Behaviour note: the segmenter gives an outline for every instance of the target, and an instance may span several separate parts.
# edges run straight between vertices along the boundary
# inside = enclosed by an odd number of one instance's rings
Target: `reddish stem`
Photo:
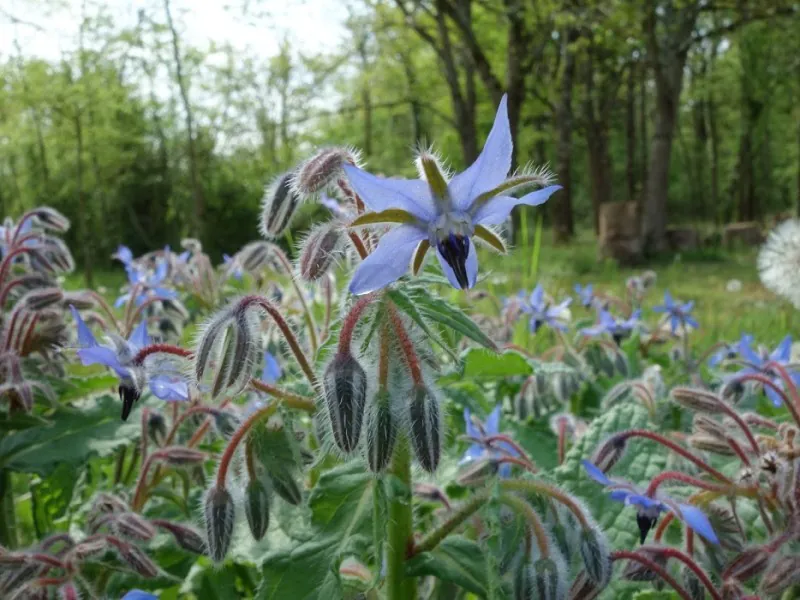
[[[720,595],[707,575],[697,564],[692,558],[688,556],[679,549],[667,546],[647,546],[642,548],[659,553],[669,558],[674,558],[678,560],[688,567],[699,579],[714,600],[722,600]]]
[[[800,426],[800,416],[794,403],[790,401],[785,392],[774,382],[769,378],[762,374],[758,373],[748,373],[737,378],[737,381],[741,382],[748,381],[757,381],[763,385],[768,386],[776,392],[780,396],[783,403],[788,409],[796,423]]]
[[[730,448],[735,452],[740,459],[746,466],[750,466],[750,461],[746,454],[737,441],[729,436],[726,436],[725,439]]]
[[[31,560],[47,565],[53,568],[64,569],[66,565],[61,561],[54,557],[50,555],[42,553],[34,553],[30,555]]]
[[[367,258],[369,254],[362,240],[356,232],[350,231],[348,235],[354,247],[362,260]]]
[[[160,343],[156,344],[152,344],[142,347],[133,358],[133,363],[138,366],[141,366],[146,358],[151,355],[158,353],[163,353],[170,354],[184,358],[191,359],[194,355],[192,351],[175,345]]]
[[[535,467],[531,463],[519,458],[513,456],[506,455],[498,457],[491,459],[495,462],[499,464],[507,463],[508,464],[515,464],[522,467],[527,471],[534,474],[538,472]]]
[[[339,335],[338,351],[341,355],[350,352],[352,341],[356,326],[364,311],[375,298],[374,294],[369,294],[360,298],[354,303],[346,317],[344,318]]]
[[[531,467],[535,466],[533,462],[525,451],[521,446],[508,436],[504,434],[496,434],[483,437],[479,441],[486,444],[492,445],[493,442],[502,442],[514,449],[518,453],[519,457],[526,461]]]
[[[659,522],[654,535],[654,542],[660,542],[666,530],[669,525],[675,518],[674,513],[668,511],[664,516]]]
[[[678,471],[667,471],[661,473],[652,479],[645,493],[649,497],[653,498],[661,484],[668,481],[677,481],[683,483],[708,491],[723,493],[731,492],[732,486],[712,484]]]
[[[691,595],[660,565],[649,558],[637,552],[619,550],[611,553],[611,561],[630,560],[641,564],[660,577],[679,594],[682,600],[692,600]]]
[[[252,426],[261,420],[270,416],[278,407],[277,403],[270,403],[254,413],[245,421],[244,421],[234,433],[228,443],[219,462],[216,480],[216,486],[220,489],[225,489],[227,473],[236,449]]]
[[[408,334],[395,308],[390,305],[389,310],[389,316],[398,339],[399,344],[405,358],[412,380],[415,385],[423,385],[423,379],[420,364],[413,343]]]
[[[255,389],[261,391],[271,396],[282,400],[288,407],[306,411],[313,414],[316,408],[313,399],[297,394],[283,390],[273,385],[256,378],[251,378],[250,385]]]

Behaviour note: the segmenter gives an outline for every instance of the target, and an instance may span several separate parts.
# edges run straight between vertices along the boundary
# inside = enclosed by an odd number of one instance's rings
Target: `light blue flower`
[[[329,210],[335,217],[350,220],[353,216],[353,211],[345,207],[343,207],[341,203],[327,195],[325,192],[321,192],[319,202]]]
[[[675,302],[669,292],[665,290],[664,297],[664,304],[652,308],[654,312],[666,314],[669,319],[671,332],[674,336],[680,328],[692,327],[694,330],[699,328],[698,322],[690,315],[694,307],[694,302],[680,303]]]
[[[787,369],[789,376],[796,386],[800,386],[800,373],[789,369],[791,365],[791,355],[792,339],[791,335],[787,335],[771,353],[766,350],[754,351],[751,346],[753,336],[743,336],[738,345],[741,358],[748,363],[748,366],[733,375],[732,380],[744,375],[757,373],[768,377],[781,390],[785,389],[786,383],[782,377],[773,369],[768,367],[768,363],[774,362]],[[779,407],[782,403],[782,399],[779,393],[769,385],[765,385],[763,390],[774,406]]]
[[[343,167],[353,189],[374,213],[366,213],[352,222],[353,226],[381,223],[399,223],[396,227],[382,237],[376,249],[359,265],[349,286],[352,294],[362,294],[379,289],[393,282],[405,274],[414,256],[414,272],[418,271],[429,248],[435,249],[440,265],[451,284],[456,288],[471,288],[476,284],[478,261],[473,238],[481,239],[501,252],[506,251],[503,242],[489,227],[502,224],[516,205],[536,206],[544,203],[560,186],[552,185],[517,198],[504,194],[547,181],[541,173],[508,177],[512,156],[512,144],[507,111],[507,98],[503,97],[491,131],[481,154],[470,167],[447,181],[436,158],[429,153],[422,152],[417,160],[423,179],[410,180],[378,178],[350,164]]]
[[[134,258],[133,254],[130,248],[124,245],[120,245],[116,251],[112,256],[112,258],[115,258],[121,262],[127,267],[133,262]]]
[[[732,360],[739,357],[741,354],[741,348],[743,343],[747,344],[749,348],[754,339],[752,335],[747,334],[743,334],[741,340],[731,344],[725,344],[709,357],[708,362],[710,367],[716,367],[726,360]]]
[[[586,336],[594,337],[605,333],[610,335],[618,344],[640,325],[641,310],[636,309],[628,319],[620,318],[615,318],[609,311],[605,310],[600,311],[598,318],[598,323],[591,327],[581,329],[581,333]]]
[[[162,300],[170,300],[175,298],[179,295],[175,290],[168,288],[163,285],[169,274],[169,266],[167,258],[162,258],[157,261],[154,271],[150,271],[134,262],[130,262],[125,266],[129,283],[127,292],[116,299],[114,306],[118,308],[130,302],[135,291],[137,295],[133,299],[138,307],[148,299],[155,298]]]
[[[693,505],[681,503],[665,497],[652,498],[643,493],[630,483],[612,480],[605,475],[602,470],[588,460],[582,460],[582,464],[590,477],[597,482],[610,488],[610,498],[630,506],[637,507],[637,521],[640,531],[640,540],[643,544],[650,529],[654,527],[660,514],[668,511],[708,541],[715,544],[720,543],[708,518],[700,509]]]
[[[238,280],[243,279],[244,271],[238,259],[227,254],[223,254],[223,259],[226,273],[229,277],[233,277]]]
[[[504,456],[521,457],[515,448],[506,442],[496,441],[491,443],[493,448],[488,447],[488,444],[481,441],[486,438],[500,433],[499,429],[501,413],[501,408],[499,404],[488,416],[485,422],[481,422],[473,418],[469,409],[465,407],[463,415],[465,423],[466,434],[470,439],[475,440],[466,451],[459,462],[463,464],[477,460],[488,460],[497,459]],[[498,470],[499,477],[509,477],[511,473],[511,465],[507,463],[500,463]]]
[[[531,294],[527,302],[523,302],[521,306],[522,311],[530,316],[530,331],[536,333],[543,324],[555,329],[565,332],[568,328],[565,322],[568,315],[568,308],[571,304],[573,298],[568,298],[557,305],[550,305],[545,299],[544,291],[542,285],[538,284]]]
[[[131,590],[123,596],[121,600],[158,600],[157,596],[147,592],[141,590],[135,589]]]
[[[593,287],[592,284],[588,284],[584,287],[579,284],[575,284],[574,289],[577,294],[578,294],[580,302],[585,308],[591,307],[594,301]]]
[[[261,376],[261,380],[271,384],[276,382],[282,377],[282,369],[275,356],[268,351],[265,351],[264,356],[264,365]]]

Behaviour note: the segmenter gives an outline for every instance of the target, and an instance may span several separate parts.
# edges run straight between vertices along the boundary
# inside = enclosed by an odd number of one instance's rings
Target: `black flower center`
[[[466,263],[470,250],[470,242],[467,236],[458,235],[450,233],[446,239],[442,240],[438,243],[438,250],[447,263],[453,271],[457,281],[462,289],[467,289],[469,286],[469,280],[466,268]]]
[[[118,387],[119,396],[122,402],[122,409],[121,416],[123,421],[126,421],[132,409],[135,402],[139,399],[140,395],[139,391],[133,386],[123,383]]]
[[[644,544],[645,541],[650,530],[656,525],[658,518],[657,516],[651,516],[637,512],[637,522],[640,532],[640,543]]]

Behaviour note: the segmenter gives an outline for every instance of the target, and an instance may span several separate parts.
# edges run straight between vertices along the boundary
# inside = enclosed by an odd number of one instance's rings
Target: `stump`
[[[727,249],[731,249],[736,245],[742,245],[746,247],[758,246],[763,243],[764,239],[760,224],[754,221],[731,223],[725,227],[723,235],[723,241]]]
[[[701,246],[700,235],[696,229],[689,227],[672,227],[667,229],[666,236],[670,250],[674,252],[680,252],[696,250]]]
[[[599,254],[602,259],[611,258],[623,265],[631,265],[637,263],[641,259],[643,246],[639,220],[637,203],[633,202],[607,203],[600,205],[599,214]]]

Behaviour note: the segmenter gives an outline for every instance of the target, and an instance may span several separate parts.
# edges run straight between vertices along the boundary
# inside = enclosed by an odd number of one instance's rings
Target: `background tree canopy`
[[[102,3],[71,1],[82,16],[73,46],[58,60],[39,59],[16,41],[13,52],[0,55],[0,214],[14,214],[44,202],[76,218],[70,242],[88,275],[93,265],[103,267],[118,244],[125,243],[138,252],[199,236],[213,257],[235,249],[256,236],[256,210],[265,184],[314,148],[335,141],[359,147],[373,172],[411,175],[413,144],[432,142],[455,169],[475,158],[502,95],[507,93],[518,164],[549,162],[565,188],[550,204],[548,218],[558,240],[568,240],[578,226],[596,227],[598,206],[609,201],[639,201],[647,250],[663,249],[666,225],[686,221],[712,223],[760,219],[800,204],[800,6],[788,0],[540,0],[355,0],[341,3],[347,30],[336,52],[313,56],[300,45],[284,42],[276,56],[246,55],[226,43],[195,47],[188,43],[182,9],[166,0],[147,4],[134,24],[121,24]],[[49,6],[31,0],[0,11],[0,18],[18,31],[39,31],[36,16]],[[270,2],[246,2],[230,9],[257,28],[270,22]]]

